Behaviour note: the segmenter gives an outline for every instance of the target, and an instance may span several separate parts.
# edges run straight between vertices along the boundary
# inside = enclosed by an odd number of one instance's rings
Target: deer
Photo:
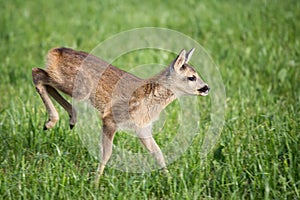
[[[99,141],[100,150],[99,154],[101,157],[96,171],[95,184],[98,184],[100,178],[103,173],[104,169],[112,154],[113,139],[117,130],[121,128],[127,128],[133,130],[147,151],[151,154],[158,165],[164,172],[168,173],[167,168],[163,154],[153,137],[152,130],[152,123],[157,120],[162,110],[176,99],[185,95],[200,96],[204,96],[208,95],[210,88],[200,77],[196,70],[188,64],[195,49],[193,48],[187,52],[183,49],[170,64],[163,70],[152,77],[145,79],[140,78],[132,74],[120,69],[93,55],[85,52],[63,47],[51,49],[47,54],[46,63],[46,69],[36,68],[32,68],[32,76],[34,85],[45,106],[49,117],[44,126],[44,130],[53,128],[59,119],[59,115],[51,99],[54,99],[66,110],[70,117],[69,122],[71,130],[77,122],[77,114],[76,110],[61,94],[61,92],[74,99],[80,101],[87,100],[95,108],[99,111],[102,122],[102,132]]]

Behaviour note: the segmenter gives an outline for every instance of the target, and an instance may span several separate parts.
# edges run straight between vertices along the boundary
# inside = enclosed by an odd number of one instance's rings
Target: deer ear
[[[177,57],[173,63],[173,67],[176,72],[180,72],[180,68],[182,67],[186,60],[186,51],[183,49]]]
[[[194,52],[195,48],[193,48],[186,54],[186,58],[185,63],[188,63],[192,56]]]

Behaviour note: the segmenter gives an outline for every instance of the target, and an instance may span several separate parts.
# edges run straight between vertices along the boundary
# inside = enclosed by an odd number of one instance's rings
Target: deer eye
[[[190,81],[196,81],[196,77],[194,76],[186,78]]]

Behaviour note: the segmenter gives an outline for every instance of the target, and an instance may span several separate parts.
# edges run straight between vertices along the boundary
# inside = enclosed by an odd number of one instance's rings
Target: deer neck
[[[163,107],[164,108],[165,107],[177,98],[177,96],[172,89],[172,85],[170,79],[171,79],[170,75],[170,71],[167,67],[167,69],[161,72],[155,76],[151,78],[146,81],[147,83],[145,89],[145,93],[151,95],[151,98],[156,99]]]

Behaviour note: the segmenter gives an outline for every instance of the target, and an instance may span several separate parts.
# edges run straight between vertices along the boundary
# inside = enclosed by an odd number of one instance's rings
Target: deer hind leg
[[[46,88],[46,84],[49,83],[50,79],[49,75],[48,74],[45,70],[38,68],[34,68],[33,67],[32,72],[33,81],[37,91],[39,94],[44,104],[49,115],[49,118],[47,122],[45,123],[44,130],[54,127],[58,120],[59,120],[59,116],[57,111],[54,106],[49,96]]]
[[[111,156],[112,152],[113,139],[116,131],[116,127],[114,122],[112,121],[114,120],[109,119],[105,118],[107,119],[103,119],[103,127],[102,138],[100,147],[101,153],[101,160],[99,163],[96,176],[95,182],[96,186],[99,182],[100,177],[103,173],[105,166],[109,160]]]
[[[75,125],[77,120],[77,116],[75,108],[66,100],[60,95],[56,89],[51,86],[47,85],[46,84],[46,89],[49,94],[65,109],[68,113],[70,118],[69,122],[70,128],[71,130]]]

